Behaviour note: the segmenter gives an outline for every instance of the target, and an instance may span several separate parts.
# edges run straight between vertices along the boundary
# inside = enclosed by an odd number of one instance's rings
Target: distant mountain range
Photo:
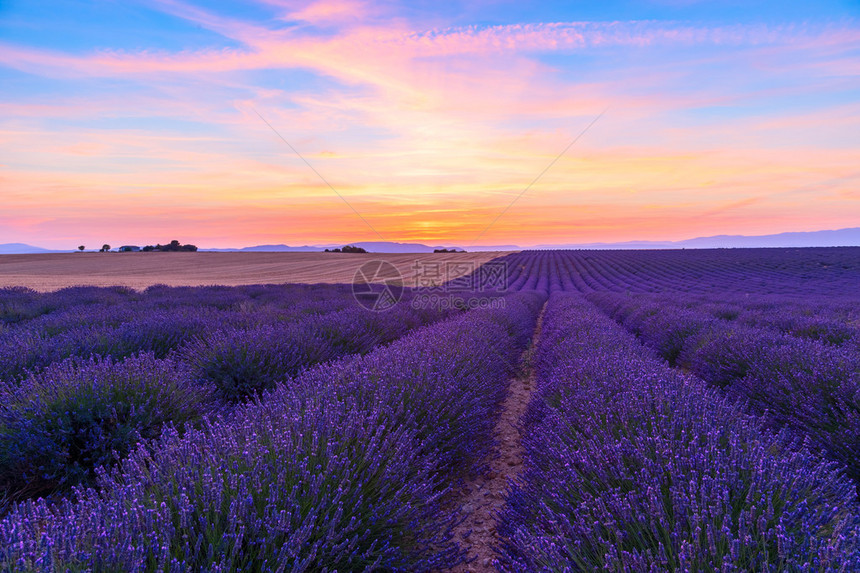
[[[431,253],[436,249],[455,248],[461,251],[461,247],[441,246],[430,246],[419,243],[407,243],[380,241],[351,242],[349,244],[363,248],[369,252],[384,253]],[[234,248],[224,249],[200,249],[201,251],[228,252],[320,252],[328,248],[340,248],[345,244],[332,244],[296,247],[280,244],[278,245],[262,245],[238,249]],[[482,246],[470,248],[473,251],[500,251],[521,250],[521,247],[514,245],[498,245],[494,246]]]
[[[271,245],[262,245],[240,248],[221,248],[199,249],[202,252],[319,252],[324,250],[324,247],[310,246],[290,246],[283,244],[275,244]]]
[[[828,230],[809,232],[790,232],[768,235],[751,236],[739,235],[721,235],[689,239],[678,241],[637,241],[612,243],[548,244],[538,245],[532,248],[541,249],[669,249],[692,248],[745,248],[768,247],[796,248],[809,247],[860,246],[860,227],[835,230]]]
[[[47,253],[70,252],[68,251],[56,251],[42,248],[22,243],[7,243],[3,244],[0,244],[0,254],[32,254]]]
[[[787,248],[841,246],[860,246],[860,227],[809,232],[789,232],[777,234],[756,236],[734,235],[721,235],[676,241],[635,241],[611,243],[587,243],[543,244],[527,248],[542,249],[654,249],[782,247]],[[461,248],[457,247],[428,246],[420,243],[406,243],[379,241],[349,243],[375,253],[430,253],[439,248]],[[320,252],[327,248],[342,247],[343,244],[292,246],[279,244],[275,245],[261,245],[241,248],[199,249],[208,252]],[[51,250],[20,243],[0,244],[0,254],[26,254],[70,252],[72,251]],[[485,245],[468,247],[469,251],[477,252],[490,251],[515,251],[523,248],[516,245]]]

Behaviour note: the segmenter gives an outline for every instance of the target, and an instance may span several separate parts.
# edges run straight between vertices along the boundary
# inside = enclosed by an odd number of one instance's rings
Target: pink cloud
[[[163,1],[163,9],[239,42],[243,47],[175,52],[98,52],[81,57],[0,43],[0,62],[34,73],[77,80],[93,76],[139,80],[155,92],[43,102],[0,103],[0,140],[10,149],[2,172],[5,206],[43,235],[49,225],[38,216],[51,203],[58,229],[70,237],[83,226],[135,219],[137,228],[186,225],[192,241],[224,244],[236,240],[352,241],[366,236],[367,228],[256,116],[258,110],[389,239],[469,241],[569,143],[573,135],[608,104],[610,112],[485,237],[486,242],[543,242],[540,233],[563,239],[572,228],[587,229],[591,239],[682,237],[707,221],[714,232],[780,220],[838,222],[857,215],[856,206],[856,152],[799,144],[786,150],[784,133],[827,127],[835,131],[856,123],[856,106],[755,120],[730,120],[704,128],[653,119],[695,107],[734,103],[746,93],[673,89],[699,61],[679,70],[625,69],[619,78],[569,79],[533,57],[538,52],[571,52],[605,46],[734,46],[743,50],[719,52],[723,61],[745,66],[752,45],[765,72],[801,48],[833,55],[859,43],[852,26],[797,31],[774,27],[730,26],[716,29],[651,23],[564,23],[416,31],[402,21],[385,22],[362,3],[335,0],[307,5],[277,1],[285,16],[304,23],[281,31],[224,18],[179,2]],[[216,136],[183,137],[148,129],[52,128],[42,120],[67,117],[82,120],[107,117],[183,118],[211,127]],[[323,91],[267,89],[251,84],[244,71],[304,68],[337,81]],[[788,205],[786,192],[797,201],[836,197],[806,210]],[[850,66],[823,57],[808,65],[850,70]],[[120,235],[128,225],[110,224],[106,230]],[[32,169],[33,157],[52,169]]]
[[[288,18],[308,22],[314,24],[336,24],[341,25],[358,22],[367,17],[368,13],[375,10],[365,2],[353,0],[321,0],[312,2],[298,10],[289,13]]]
[[[734,25],[714,28],[639,22],[583,22],[509,25],[483,28],[468,27],[423,31],[410,30],[400,21],[361,25],[362,17],[369,13],[366,3],[352,0],[322,0],[288,13],[289,17],[313,22],[340,23],[346,18],[360,22],[330,36],[306,35],[295,29],[275,30],[217,16],[199,8],[171,0],[162,0],[158,3],[166,11],[245,44],[245,49],[208,49],[176,53],[158,52],[125,53],[106,51],[80,57],[0,43],[0,61],[11,67],[39,66],[56,73],[65,70],[89,75],[140,74],[163,72],[219,72],[321,63],[327,57],[350,57],[355,60],[367,59],[364,51],[383,61],[475,54],[482,55],[576,50],[586,48],[610,46],[640,47],[657,45],[678,46],[707,45],[730,46],[795,46],[801,48],[856,45],[860,42],[855,28],[850,26],[814,28]]]

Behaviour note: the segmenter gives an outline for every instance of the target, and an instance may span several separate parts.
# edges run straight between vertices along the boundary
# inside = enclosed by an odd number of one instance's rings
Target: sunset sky
[[[763,234],[860,226],[860,4],[857,0],[700,2],[693,0],[657,0],[649,2],[394,1],[126,1],[0,0],[0,243],[23,242],[49,248],[153,243],[177,239],[204,247],[236,247],[272,243],[296,245],[386,240],[457,246],[674,239],[718,234]],[[333,190],[289,148],[291,144],[331,186]],[[558,155],[592,123],[563,156]],[[557,158],[539,180],[522,193]]]

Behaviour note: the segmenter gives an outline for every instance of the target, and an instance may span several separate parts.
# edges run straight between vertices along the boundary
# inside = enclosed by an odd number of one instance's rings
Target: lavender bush
[[[22,287],[5,287],[0,289],[0,324],[13,324],[28,320],[41,315],[51,310],[51,306],[41,301],[38,293],[30,289]]]
[[[446,314],[439,311],[417,311],[404,304],[390,311],[381,313],[354,307],[317,316],[309,316],[297,321],[263,325],[250,328],[225,328],[196,339],[182,348],[177,354],[177,358],[189,365],[193,378],[205,384],[215,384],[223,401],[236,402],[274,387],[276,383],[284,381],[307,367],[349,354],[366,353],[378,345],[395,340],[414,328],[440,319]]]
[[[230,328],[216,331],[203,338],[199,338],[183,347],[178,355],[179,359],[188,365],[193,379],[201,383],[214,385],[218,390],[219,397],[226,401],[235,402],[267,389],[297,373],[300,368],[336,357],[335,349],[320,333],[298,325],[285,324],[277,326],[265,325],[248,329]]]
[[[177,364],[168,360],[159,360],[151,355],[139,355],[117,363],[110,359],[71,359],[54,364],[19,385],[0,387],[0,489],[7,501],[39,496],[51,496],[80,483],[92,483],[97,468],[111,465],[139,442],[157,437],[165,424],[181,425],[199,420],[213,402],[214,392],[211,386],[193,384]]]

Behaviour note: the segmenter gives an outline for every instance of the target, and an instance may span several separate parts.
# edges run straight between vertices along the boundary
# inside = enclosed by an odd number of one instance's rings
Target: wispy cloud
[[[842,197],[805,214],[829,227],[856,215],[856,200],[843,188],[859,179],[854,171],[858,110],[849,95],[860,90],[856,68],[860,36],[856,23],[712,26],[660,21],[620,22],[559,22],[482,26],[426,27],[377,4],[344,0],[301,3],[272,0],[263,3],[278,16],[266,21],[227,16],[184,2],[162,0],[156,5],[166,14],[228,38],[234,47],[191,46],[180,49],[117,50],[107,47],[83,53],[0,42],[0,65],[52,83],[55,90],[32,96],[0,95],[0,140],[8,150],[1,173],[5,187],[19,190],[6,204],[37,238],[49,225],[38,214],[52,204],[51,225],[67,234],[99,220],[129,218],[142,228],[162,216],[214,243],[266,240],[356,240],[367,231],[271,133],[254,112],[259,109],[387,238],[467,241],[540,171],[590,118],[609,105],[607,117],[486,238],[490,242],[538,243],[584,232],[583,241],[622,238],[682,238],[696,215],[701,232],[741,231],[755,216],[778,226],[787,217],[803,220],[804,212],[777,194],[798,182],[810,187],[806,197]]]

